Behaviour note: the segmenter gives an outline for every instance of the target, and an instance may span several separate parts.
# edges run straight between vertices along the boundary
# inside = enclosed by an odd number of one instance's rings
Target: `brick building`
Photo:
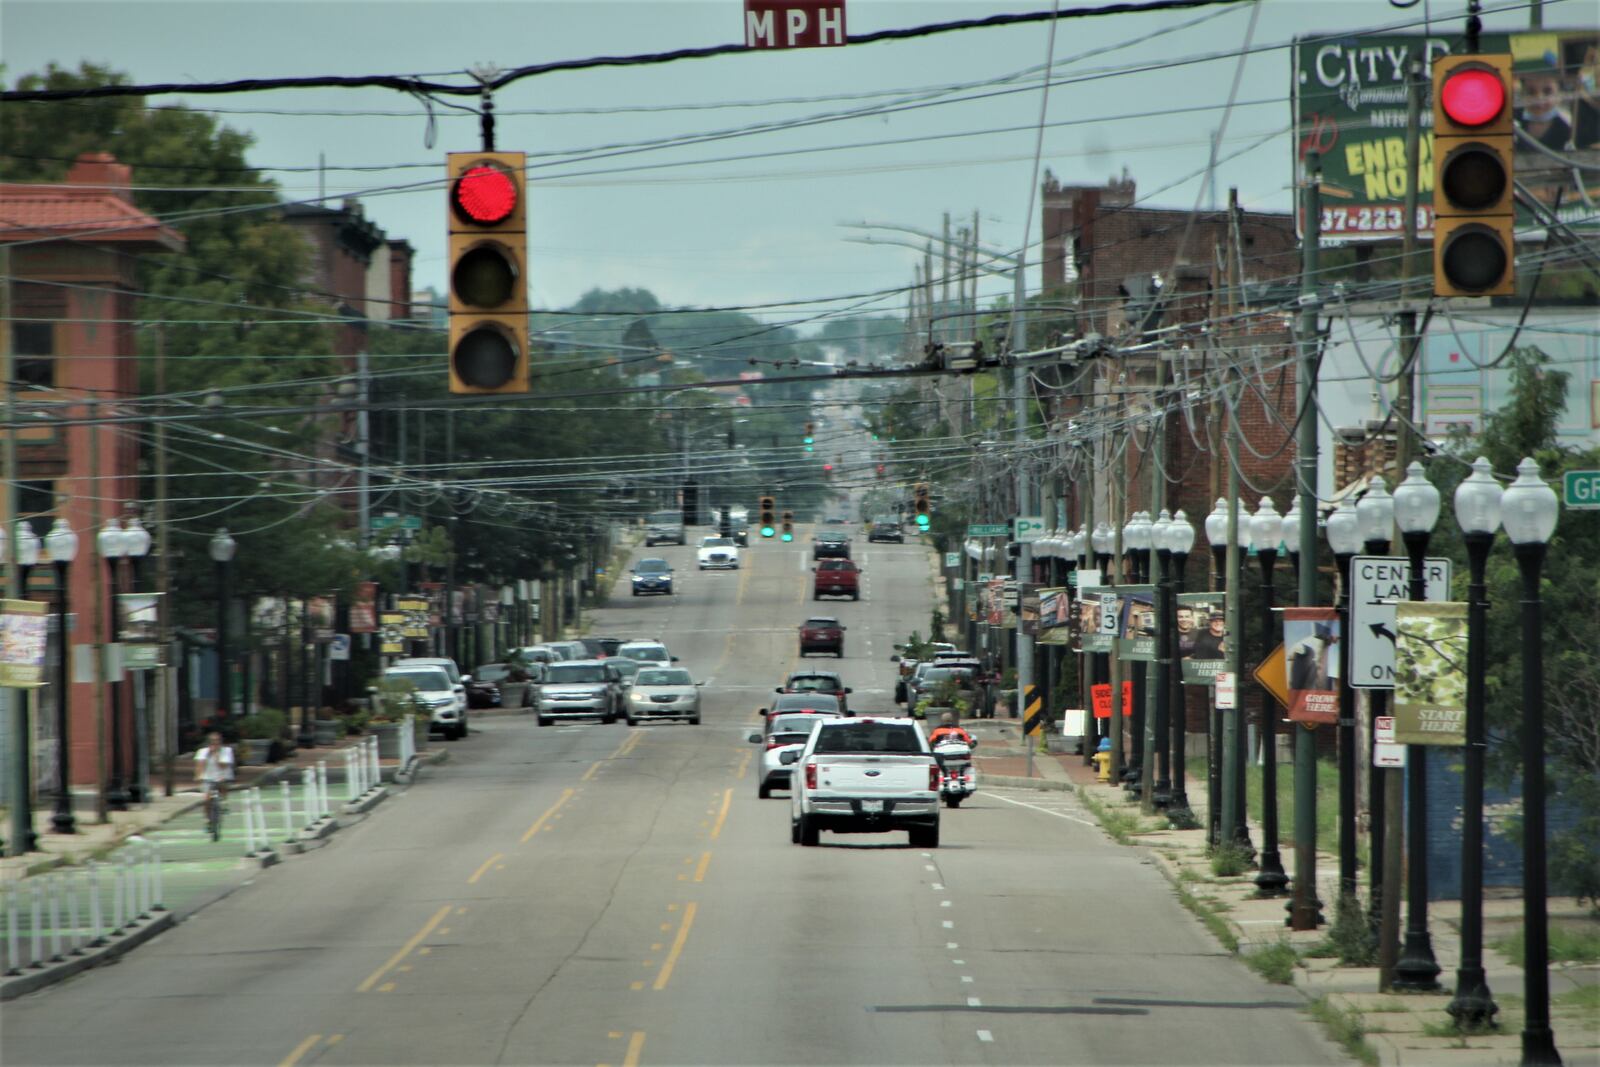
[[[107,154],[83,154],[61,184],[0,184],[0,242],[10,246],[11,345],[15,357],[19,406],[58,414],[64,419],[117,414],[121,403],[139,394],[134,322],[138,298],[136,272],[141,256],[177,252],[185,246],[183,237],[135,207],[129,192],[130,168]],[[122,517],[122,502],[137,499],[138,448],[136,435],[117,425],[55,425],[46,417],[37,428],[19,432],[19,512],[42,538],[57,517],[65,518],[80,539],[76,561],[68,570],[68,605],[78,624],[72,629],[74,646],[110,641],[108,576],[95,550],[95,532],[109,519]],[[70,778],[75,786],[100,783],[110,707],[101,685],[77,681],[71,685]],[[56,788],[56,687],[35,690],[35,781],[42,792]],[[29,576],[31,598],[56,601],[53,570],[44,556]],[[131,730],[123,730],[124,758],[131,766]],[[60,655],[59,639],[52,641],[51,660]]]

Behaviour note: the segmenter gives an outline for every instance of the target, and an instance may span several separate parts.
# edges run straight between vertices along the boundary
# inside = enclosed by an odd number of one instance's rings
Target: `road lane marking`
[[[703,853],[697,866],[694,876],[693,881],[697,883],[703,882],[712,854],[708,851]]]
[[[945,888],[943,884],[939,883],[932,883],[931,886],[932,890],[940,891]]]
[[[387,961],[358,986],[357,992],[369,992],[384,974],[398,964],[418,946],[448,915],[453,905],[447,904],[441,907],[416,934],[415,934]]]
[[[683,918],[671,948],[653,984],[653,990],[658,991],[663,990],[669,980],[685,944],[697,910],[697,903],[690,902],[685,905]]]
[[[981,1003],[980,999],[976,997],[968,997],[967,1002],[969,1007],[980,1007]]]
[[[488,859],[468,878],[468,885],[476,884],[483,875],[488,871],[491,866],[504,857],[504,853],[496,853]]]
[[[392,981],[384,983],[377,988],[380,993],[386,993],[393,992],[396,987],[396,983]]]
[[[947,942],[946,948],[952,950],[959,948],[958,943],[954,942]]]
[[[730,808],[732,795],[732,787],[725,791],[721,808],[710,834],[711,839],[715,839],[720,835]]]
[[[1099,829],[1099,824],[1064,813],[1052,810],[989,792],[982,792],[981,795],[1050,815],[1058,817],[1094,828]]]
[[[973,976],[959,976],[962,983],[970,984],[974,981]]]
[[[603,761],[595,761],[579,780],[584,781],[589,781],[600,768]]]
[[[638,1067],[645,1037],[644,1031],[634,1031],[631,1036],[623,1062],[623,1067]]]
[[[947,908],[952,907],[952,901],[948,900],[944,900],[940,902],[940,908]]]
[[[286,1058],[281,1061],[279,1067],[292,1067],[315,1045],[321,1040],[322,1034],[312,1034],[295,1047]]]
[[[942,927],[946,929],[951,929],[954,925],[953,921],[949,920],[944,920],[942,923]]]
[[[984,1029],[976,1030],[976,1034],[980,1042],[990,1043],[994,1040],[992,1033],[988,1030]]]
[[[743,780],[745,777],[753,755],[752,751],[746,749],[736,772],[736,779]]]
[[[574,792],[573,788],[567,788],[553,805],[542,814],[522,837],[521,841],[525,843],[529,841],[561,807],[565,802],[573,796]]]

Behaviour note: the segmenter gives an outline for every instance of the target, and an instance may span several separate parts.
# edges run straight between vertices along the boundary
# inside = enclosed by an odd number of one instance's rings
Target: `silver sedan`
[[[703,683],[695,682],[687,669],[676,667],[646,667],[641,668],[634,677],[625,701],[625,714],[628,725],[635,725],[642,720],[655,718],[682,719],[693,725],[700,724],[700,687]]]

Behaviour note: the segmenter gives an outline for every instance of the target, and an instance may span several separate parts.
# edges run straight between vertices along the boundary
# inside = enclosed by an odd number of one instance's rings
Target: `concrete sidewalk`
[[[1379,993],[1377,967],[1341,966],[1329,941],[1329,926],[1303,932],[1287,929],[1286,897],[1259,897],[1252,870],[1231,877],[1216,874],[1205,841],[1206,779],[1188,777],[1188,798],[1201,828],[1176,831],[1160,813],[1145,814],[1118,783],[1101,783],[1080,755],[1035,753],[1030,778],[1018,723],[1013,720],[976,720],[963,724],[979,733],[981,755],[974,757],[983,785],[1075,790],[1105,826],[1112,819],[1131,847],[1144,849],[1184,901],[1231,951],[1265,974],[1269,958],[1306,997],[1332,1034],[1355,1054],[1384,1065],[1459,1067],[1520,1062],[1524,975],[1521,967],[1491,947],[1496,940],[1521,930],[1521,896],[1502,896],[1484,901],[1486,983],[1500,1009],[1495,1030],[1483,1035],[1458,1036],[1447,1012],[1460,956],[1458,901],[1433,901],[1429,909],[1429,931],[1440,973],[1440,993]],[[1600,1009],[1595,1008],[1600,963],[1555,963],[1550,969],[1551,1014],[1557,1047],[1567,1065],[1600,1065]],[[1338,856],[1320,851],[1316,859],[1318,896],[1329,921],[1338,895]],[[1551,927],[1564,924],[1600,929],[1589,909],[1571,898],[1549,898]],[[1278,843],[1283,865],[1293,875],[1293,846],[1286,836]],[[1250,823],[1251,839],[1258,849],[1263,842],[1260,826]]]

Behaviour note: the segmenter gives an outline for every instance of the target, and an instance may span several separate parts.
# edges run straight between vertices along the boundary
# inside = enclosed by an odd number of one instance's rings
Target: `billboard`
[[[1292,82],[1295,135],[1294,180],[1297,188],[1303,183],[1305,154],[1313,149],[1322,155],[1321,236],[1329,243],[1399,239],[1403,232],[1407,177],[1405,165],[1407,98],[1404,76],[1412,57],[1422,57],[1426,79],[1433,60],[1463,43],[1453,28],[1449,34],[1384,34],[1304,37],[1296,41]],[[1600,192],[1600,126],[1600,30],[1588,29],[1482,34],[1481,53],[1509,53],[1513,58],[1515,123],[1520,132],[1514,166],[1517,180],[1548,206],[1559,201],[1558,214],[1569,224],[1600,228],[1590,204]],[[1431,86],[1424,87],[1418,155],[1418,237],[1432,237],[1433,153]],[[1517,227],[1543,227],[1525,207],[1518,207]],[[1297,232],[1304,234],[1304,220],[1297,217]]]

